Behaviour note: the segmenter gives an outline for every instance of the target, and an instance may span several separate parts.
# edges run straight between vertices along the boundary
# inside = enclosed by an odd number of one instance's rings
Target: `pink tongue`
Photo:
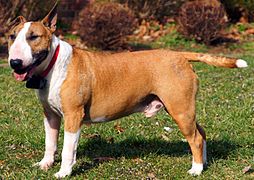
[[[14,72],[14,76],[17,81],[24,81],[26,79],[27,73],[22,74],[18,74]]]

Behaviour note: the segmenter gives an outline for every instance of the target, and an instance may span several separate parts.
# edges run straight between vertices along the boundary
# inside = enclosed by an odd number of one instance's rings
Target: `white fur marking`
[[[53,55],[58,44],[60,44],[60,49],[59,53],[58,58],[53,68],[47,77],[48,83],[47,87],[42,90],[39,90],[38,93],[40,99],[43,104],[47,104],[51,109],[52,110],[60,116],[63,116],[61,103],[60,92],[61,86],[66,77],[67,73],[67,69],[68,65],[71,60],[72,52],[72,47],[67,43],[58,39],[58,38],[53,35],[52,44],[52,49],[48,58],[47,61],[50,61]]]
[[[236,66],[239,68],[243,68],[248,67],[248,65],[246,61],[241,59],[238,59],[236,62]]]
[[[188,173],[194,176],[199,175],[200,175],[203,170],[203,164],[201,163],[195,163],[193,159],[192,166],[192,167],[188,172]]]
[[[27,42],[26,39],[26,35],[31,25],[31,22],[26,22],[20,32],[18,33],[14,42],[11,46],[9,51],[9,55],[8,59],[9,63],[11,59],[21,59],[23,62],[23,66],[27,66],[31,64],[33,59],[32,56],[32,52],[31,48]]]
[[[190,174],[194,176],[199,175],[202,173],[204,165],[207,164],[207,153],[206,142],[207,141],[203,140],[203,163],[196,163],[193,158],[192,164],[192,168],[187,172]]]
[[[54,66],[46,78],[47,80],[47,87],[41,90],[38,90],[38,96],[43,105],[50,108],[54,112],[61,117],[63,116],[60,94],[61,86],[66,77],[68,64],[70,63],[72,54],[72,47],[67,43],[58,39],[58,38],[53,35],[52,39],[51,50],[47,58],[41,65],[37,67],[37,71],[40,71],[46,68],[52,57],[58,44],[60,44],[60,49],[58,57],[56,62]],[[64,145],[62,153],[62,160],[61,167],[58,173],[55,174],[55,177],[59,178],[64,177],[71,174],[72,168],[76,161],[76,152],[77,146],[80,130],[76,133],[71,133],[65,132],[64,139]],[[48,142],[50,144],[49,140],[46,139],[46,147]]]
[[[48,168],[52,166],[54,162],[55,155],[57,148],[58,133],[58,129],[55,129],[51,128],[47,119],[47,118],[44,119],[45,135],[45,151],[43,159],[39,162],[35,163],[34,166],[38,166],[43,170],[48,170]],[[55,119],[51,119],[52,122]],[[60,121],[59,122],[60,124]]]
[[[80,129],[75,133],[70,133],[65,131],[64,134],[64,144],[62,152],[62,161],[60,170],[55,175],[56,178],[62,178],[71,174],[73,165],[76,163],[76,155],[78,142],[81,130]]]

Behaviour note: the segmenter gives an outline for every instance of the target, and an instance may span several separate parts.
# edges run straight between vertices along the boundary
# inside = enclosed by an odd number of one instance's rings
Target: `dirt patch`
[[[0,67],[8,67],[10,65],[6,64],[0,64]]]

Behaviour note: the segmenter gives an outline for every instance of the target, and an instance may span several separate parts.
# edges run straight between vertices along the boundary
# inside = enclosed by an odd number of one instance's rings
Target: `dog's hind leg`
[[[56,151],[57,151],[57,145],[59,130],[61,122],[61,118],[54,113],[53,112],[44,110],[45,116],[44,120],[45,134],[45,151],[43,159],[39,162],[35,163],[34,166],[38,166],[43,170],[47,170],[53,165]]]
[[[197,89],[197,83],[195,77],[192,79],[188,79],[187,83],[185,79],[184,86],[182,82],[179,82],[179,85],[175,84],[174,88],[169,88],[169,92],[162,92],[159,96],[163,103],[166,109],[173,118],[178,125],[180,130],[187,140],[190,146],[193,155],[192,168],[187,172],[193,175],[200,175],[203,169],[203,166],[206,162],[206,146],[205,139],[206,141],[204,130],[196,123],[195,118],[195,97]]]
[[[190,108],[183,108],[184,105],[181,107],[174,107],[174,105],[167,102],[164,102],[165,105],[167,110],[171,115],[180,128],[180,130],[187,140],[190,146],[193,156],[192,167],[188,172],[193,175],[200,175],[203,169],[203,166],[206,162],[206,144],[205,140],[206,140],[204,131],[203,130],[195,121],[195,111],[193,105],[189,104]]]

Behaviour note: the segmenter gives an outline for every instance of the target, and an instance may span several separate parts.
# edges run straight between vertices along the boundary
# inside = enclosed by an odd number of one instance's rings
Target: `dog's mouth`
[[[33,75],[36,68],[38,66],[46,59],[48,55],[48,51],[46,50],[44,50],[40,52],[33,55],[34,60],[35,59],[34,63],[26,67],[19,69],[15,69],[13,73],[14,76],[17,81],[25,81]]]
[[[16,80],[19,81],[25,81],[30,77],[32,76],[34,71],[36,67],[36,66],[32,64],[33,65],[27,66],[28,67],[22,69],[14,70],[13,74]]]

